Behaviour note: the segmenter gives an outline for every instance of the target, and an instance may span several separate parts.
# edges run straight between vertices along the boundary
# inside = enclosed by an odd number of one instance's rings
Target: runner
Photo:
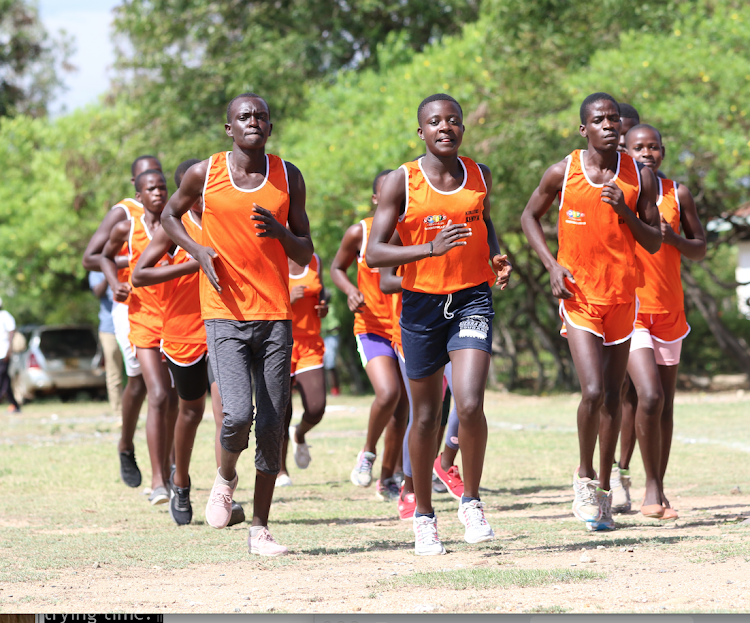
[[[314,254],[309,265],[302,267],[288,257],[289,277],[289,288],[293,317],[293,333],[294,345],[292,353],[291,372],[293,383],[301,395],[304,411],[299,425],[291,427],[292,401],[288,403],[284,439],[282,443],[281,470],[276,479],[276,486],[292,486],[286,463],[288,443],[291,438],[294,461],[299,469],[307,469],[312,459],[304,435],[322,420],[326,405],[326,387],[323,363],[325,348],[321,333],[321,319],[328,314],[328,307],[323,295],[323,269],[319,256]]]
[[[432,470],[437,451],[436,439],[440,421],[444,366],[450,361],[453,366],[455,398],[459,417],[465,490],[457,515],[466,529],[464,540],[474,543],[493,539],[494,533],[485,519],[479,490],[488,430],[482,406],[491,353],[491,325],[494,314],[490,289],[499,276],[504,287],[510,275],[510,265],[501,254],[490,215],[491,174],[488,168],[458,154],[464,132],[462,107],[449,95],[439,94],[425,98],[418,108],[419,137],[426,142],[426,156],[403,165],[385,179],[366,252],[367,265],[375,267],[404,265],[401,329],[406,368],[414,409],[414,423],[408,440],[416,502],[413,521],[416,555],[430,555],[446,553],[437,533],[437,521],[431,504]],[[396,229],[404,246],[388,243]]]
[[[641,512],[644,516],[666,520],[676,519],[678,515],[664,495],[663,484],[671,447],[673,424],[673,406],[682,342],[690,331],[685,315],[680,269],[682,255],[693,261],[703,260],[706,252],[706,239],[692,196],[687,187],[668,179],[658,179],[657,205],[661,215],[662,246],[656,254],[650,255],[637,245],[636,257],[642,268],[645,284],[636,290],[640,306],[630,349],[628,372],[635,391],[626,395],[625,402],[629,408],[622,411],[635,414],[626,420],[623,416],[620,470],[629,476],[629,464],[637,436],[646,474],[646,490]],[[658,172],[665,154],[660,132],[650,125],[640,124],[629,130],[627,138],[627,153],[654,173]],[[681,225],[685,233],[684,237],[679,234]]]
[[[162,504],[169,501],[169,493],[166,487],[170,470],[170,455],[173,443],[174,427],[177,416],[178,400],[160,350],[160,344],[162,335],[164,303],[170,295],[171,284],[161,284],[131,289],[128,309],[128,316],[130,327],[129,339],[140,365],[149,397],[147,411],[146,433],[152,471],[151,492],[148,498],[152,505]],[[143,204],[144,214],[139,217],[118,223],[113,229],[101,255],[102,270],[114,292],[122,288],[118,275],[115,259],[123,243],[127,241],[128,254],[131,276],[139,258],[154,235],[161,227],[160,216],[168,197],[165,177],[162,171],[154,169],[143,172],[136,179],[136,199]]]
[[[397,357],[392,346],[392,314],[390,298],[381,292],[379,270],[368,266],[365,256],[373,218],[369,217],[348,228],[331,266],[331,280],[346,295],[349,308],[355,315],[354,332],[361,360],[375,393],[375,398],[371,406],[366,440],[350,476],[354,485],[368,488],[372,481],[372,468],[377,455],[377,444],[385,429],[385,436],[380,479],[376,484],[376,496],[387,501],[397,500],[400,485],[393,478],[408,417],[408,400],[402,393],[403,380],[400,375]],[[386,170],[378,174],[373,182],[372,204],[378,206],[384,178],[392,171]],[[357,287],[349,281],[347,270],[357,259]]]
[[[276,543],[267,527],[276,476],[280,470],[280,453],[287,405],[290,395],[290,373],[292,349],[291,305],[289,300],[287,255],[302,267],[310,263],[313,252],[305,206],[305,186],[300,170],[275,155],[266,154],[265,146],[272,129],[269,107],[263,98],[251,92],[236,96],[228,105],[225,132],[233,139],[232,151],[219,153],[190,168],[164,212],[163,221],[167,234],[201,264],[200,287],[202,315],[206,329],[210,360],[222,399],[224,416],[221,435],[221,461],[206,509],[206,522],[214,528],[224,528],[230,522],[232,497],[238,482],[235,466],[240,455],[248,446],[250,429],[254,419],[256,439],[254,510],[248,542],[250,554],[275,556],[288,553],[287,548]],[[203,246],[190,238],[181,219],[203,193]],[[254,381],[257,410],[254,417],[252,394]]]
[[[620,102],[618,105],[620,113],[620,119],[621,123],[619,140],[618,145],[618,150],[622,153],[627,153],[625,141],[626,134],[636,125],[640,123],[640,117],[638,111],[630,104]]]
[[[123,244],[121,252],[116,259],[118,270],[119,291],[113,291],[112,319],[116,338],[122,354],[128,381],[122,395],[122,420],[121,435],[118,445],[121,478],[129,487],[140,487],[142,480],[141,472],[137,465],[133,440],[141,408],[146,395],[146,386],[142,376],[139,364],[129,342],[128,301],[130,291],[127,246]],[[82,264],[87,271],[100,271],[101,253],[110,236],[113,227],[122,221],[140,217],[143,213],[143,206],[138,200],[127,198],[118,203],[107,213],[89,242],[83,256]],[[131,183],[135,183],[135,178],[147,170],[161,170],[161,163],[155,156],[143,155],[136,158],[131,165]]]
[[[579,132],[587,141],[587,149],[575,151],[546,171],[524,210],[522,220],[523,232],[549,272],[553,296],[561,299],[560,312],[564,322],[562,332],[567,338],[583,392],[577,416],[580,463],[574,474],[574,514],[591,530],[614,530],[611,505],[610,477],[620,425],[621,388],[624,380],[637,309],[636,287],[638,282],[635,254],[636,241],[652,254],[659,249],[661,242],[656,205],[656,181],[651,171],[635,163],[630,156],[617,152],[620,127],[618,103],[607,93],[594,93],[584,100],[580,108],[581,123]],[[556,259],[549,250],[539,221],[557,196],[560,202],[558,223],[559,251]],[[598,434],[600,444],[600,469],[598,478],[592,464]]]

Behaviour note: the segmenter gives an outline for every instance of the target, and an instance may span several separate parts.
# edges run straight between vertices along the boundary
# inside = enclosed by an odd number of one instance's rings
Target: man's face
[[[623,153],[627,153],[625,137],[631,128],[632,128],[639,123],[636,119],[627,117],[621,117],[621,128],[619,140],[618,151]]]
[[[232,137],[238,147],[246,149],[258,149],[264,147],[268,138],[271,134],[272,128],[268,106],[261,98],[243,98],[234,103],[230,111],[230,123],[225,124],[225,129],[228,136]]]
[[[421,112],[420,126],[418,132],[419,136],[424,140],[427,151],[439,156],[446,156],[457,152],[462,142],[464,127],[460,109],[455,103],[445,100],[440,100],[428,103]]]
[[[619,111],[617,105],[609,100],[599,100],[589,106],[586,116],[586,123],[581,125],[579,129],[580,134],[588,139],[590,147],[598,151],[615,151],[618,146],[621,125]]]
[[[635,160],[642,163],[656,173],[660,167],[663,160],[665,151],[659,133],[650,128],[641,128],[636,130],[632,130],[627,137],[627,153]]]
[[[144,175],[140,182],[140,189],[136,194],[136,199],[142,203],[147,210],[160,214],[167,203],[168,193],[165,181],[162,175],[155,173]]]

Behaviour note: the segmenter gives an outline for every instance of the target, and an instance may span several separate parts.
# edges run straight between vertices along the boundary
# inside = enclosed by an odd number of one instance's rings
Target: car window
[[[84,329],[59,329],[41,331],[39,348],[44,356],[49,359],[79,357],[95,357],[97,350],[97,342],[92,330]]]

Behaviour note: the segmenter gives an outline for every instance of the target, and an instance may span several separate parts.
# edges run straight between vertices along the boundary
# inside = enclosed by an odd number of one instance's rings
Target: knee
[[[303,420],[307,423],[311,425],[317,425],[322,419],[324,415],[325,409],[325,405],[316,406],[318,405],[312,407],[307,411],[303,414]]]
[[[456,410],[459,422],[462,424],[467,424],[474,421],[479,417],[483,415],[483,401],[481,396],[477,396],[468,398],[462,398],[460,403],[456,400]]]
[[[590,383],[588,384],[582,385],[581,389],[582,393],[582,404],[583,404],[593,410],[600,408],[604,402],[604,392],[600,383]],[[617,398],[619,401],[619,392]]]
[[[426,414],[422,417],[415,413],[415,419],[411,427],[412,433],[422,437],[434,437],[436,434],[439,427],[440,421],[432,415]]]
[[[401,391],[398,385],[392,384],[394,385],[387,385],[380,389],[376,394],[376,401],[382,408],[395,409],[401,395]]]
[[[203,410],[198,407],[188,407],[184,408],[183,407],[182,416],[186,421],[186,422],[193,426],[199,425],[202,420],[203,416]]]
[[[657,417],[661,415],[664,404],[664,395],[661,387],[655,387],[649,388],[645,391],[641,392],[638,397],[639,408],[643,410],[647,415]]]

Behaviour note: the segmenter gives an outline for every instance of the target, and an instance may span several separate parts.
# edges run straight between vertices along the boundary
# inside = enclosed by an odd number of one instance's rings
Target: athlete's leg
[[[622,415],[621,432],[619,468],[628,470],[636,442],[636,413],[638,406],[638,394],[629,376],[626,373],[626,379],[623,387],[622,400]]]
[[[472,348],[451,351],[454,396],[459,422],[459,444],[464,450],[462,454],[464,489],[464,497],[479,498],[479,490],[487,441],[487,426],[484,410],[484,393],[489,370],[490,356],[487,352]]]
[[[459,447],[459,422],[454,398],[452,407],[448,416],[446,427],[445,445],[441,454],[441,468],[446,471],[455,464],[455,461]],[[453,387],[452,364],[445,367],[445,375],[448,381],[448,386],[451,396],[453,395]]]
[[[122,407],[122,371],[123,367],[122,356],[114,333],[103,332],[99,331],[99,338],[102,348],[104,358],[107,393],[111,410],[114,415],[120,415]]]
[[[661,441],[659,473],[660,481],[662,485],[662,502],[668,507],[670,506],[663,492],[663,485],[670,454],[673,431],[673,420],[674,398],[676,390],[677,376],[679,365],[659,365],[658,369],[664,396],[664,404],[660,423]]]
[[[220,464],[221,448],[220,438],[224,415],[222,409],[222,405],[221,398],[218,387],[218,385],[214,380],[210,386],[211,401],[213,414],[215,425],[215,456],[217,467],[218,468]]]
[[[140,413],[146,394],[146,384],[142,375],[140,374],[136,376],[129,376],[127,384],[122,394],[122,421],[121,436],[118,445],[119,452],[131,452],[134,448],[133,441]]]
[[[661,433],[661,422],[664,403],[664,395],[661,385],[661,381],[653,350],[649,348],[640,348],[629,353],[628,372],[638,396],[635,423],[635,428],[646,475],[646,490],[643,505],[661,505],[662,489],[660,475]]]
[[[630,351],[630,341],[628,340],[620,344],[603,347],[603,403],[599,420],[599,444],[600,464],[599,479],[601,488],[606,491],[610,490],[610,477],[616,451],[621,422],[621,394]]]
[[[395,410],[400,398],[401,390],[401,384],[397,361],[393,357],[383,356],[376,356],[367,363],[366,372],[375,392],[375,398],[371,407],[366,441],[362,451],[377,454],[377,443]]]
[[[291,422],[293,409],[292,406],[291,393],[290,398],[286,411],[283,438],[281,449],[281,460],[279,475],[288,475],[287,463],[287,459],[289,440],[289,429]],[[292,387],[294,383],[292,379]]]
[[[392,416],[389,420],[385,430],[383,452],[381,466],[381,482],[389,478],[392,478],[402,452],[403,441],[407,426],[409,413],[409,401],[403,385],[403,381],[401,381],[401,395]]]
[[[180,400],[180,405],[177,422],[175,428],[174,442],[175,450],[175,462],[176,466],[173,483],[179,487],[187,487],[190,481],[189,476],[189,466],[197,430],[203,418],[205,407],[205,395],[195,400]]]
[[[413,401],[412,405],[413,420],[408,441],[408,447],[411,464],[414,490],[416,495],[417,511],[422,514],[433,513],[431,501],[432,487],[432,467],[436,453],[437,432],[440,424],[440,409],[442,405],[442,390],[443,366],[430,376],[416,380],[409,379],[410,388]]]
[[[176,464],[176,452],[174,444],[174,439],[176,424],[179,412],[179,400],[174,381],[165,361],[163,364],[163,371],[165,375],[165,381],[168,391],[169,396],[166,415],[166,430],[167,434],[166,443],[165,469],[164,473],[167,479],[167,484],[171,471],[171,466]]]
[[[325,373],[323,367],[296,374],[296,386],[300,394],[304,410],[301,421],[296,428],[296,443],[305,443],[305,434],[318,424],[324,416],[326,405],[326,396]]]

